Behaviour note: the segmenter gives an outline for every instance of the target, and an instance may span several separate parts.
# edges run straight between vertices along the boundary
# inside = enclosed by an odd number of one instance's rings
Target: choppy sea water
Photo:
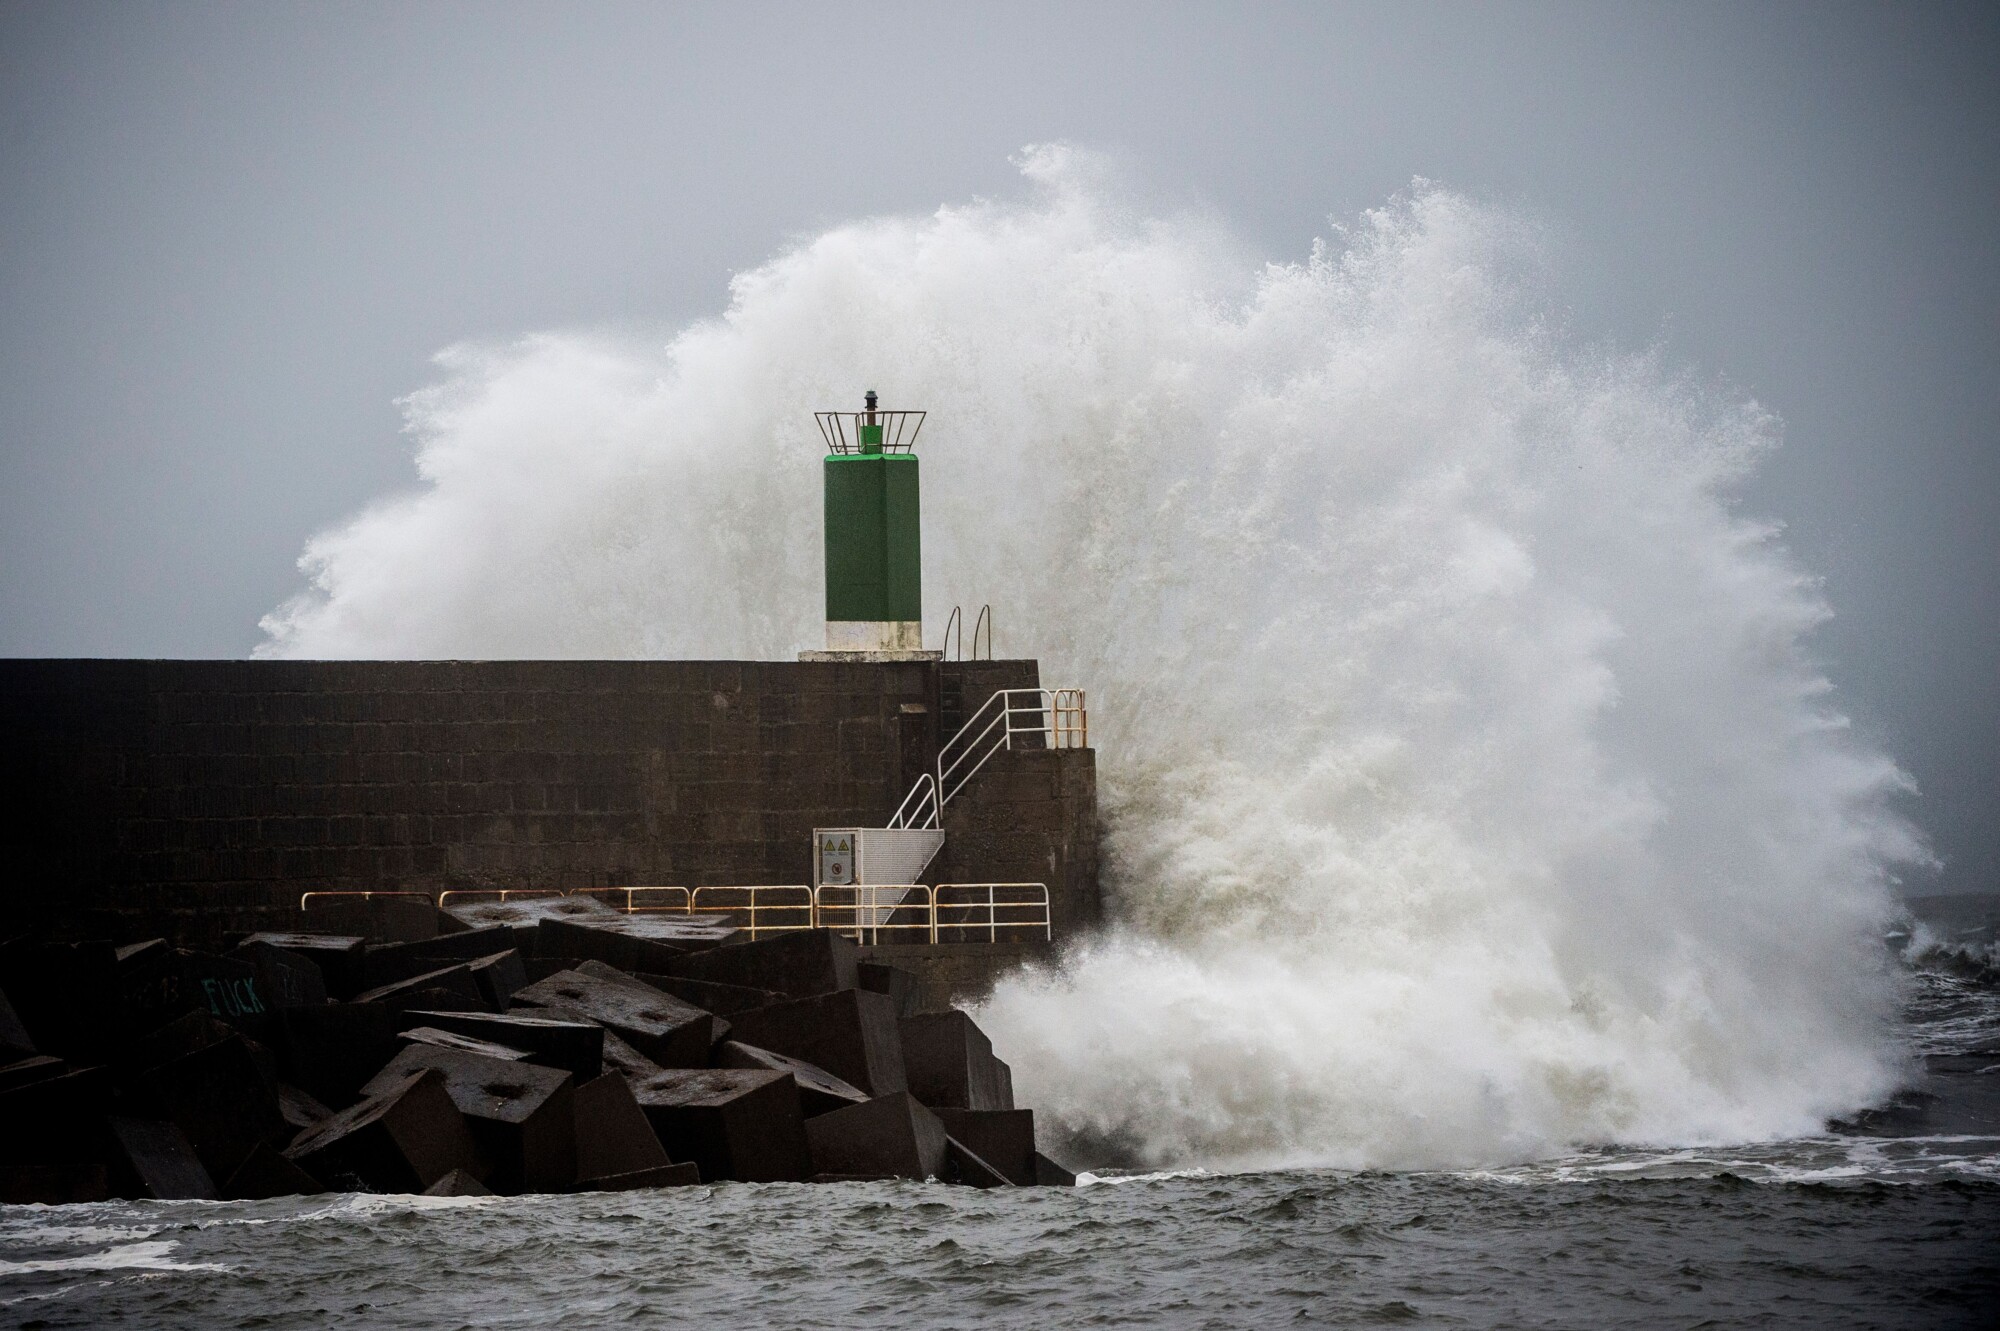
[[[643,1193],[507,1199],[336,1196],[251,1203],[142,1203],[0,1208],[0,1325],[31,1327],[603,1327],[650,1326],[927,1327],[1352,1325],[1533,1326],[1998,1327],[2000,1316],[2000,992],[1959,976],[1921,975],[1911,1014],[1913,1040],[1933,1060],[1930,1075],[1894,1104],[1815,1138],[1721,1149],[1607,1150],[1487,1171],[1384,1173],[1295,1170],[1223,1175],[1195,1171],[1095,1178],[1075,1189],[975,1190],[920,1184],[730,1185]]]

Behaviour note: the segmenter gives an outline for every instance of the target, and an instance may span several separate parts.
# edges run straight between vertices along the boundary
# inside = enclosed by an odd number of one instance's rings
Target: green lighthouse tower
[[[922,652],[921,555],[918,457],[912,452],[925,412],[879,410],[876,392],[870,390],[861,412],[819,412],[814,415],[829,451],[823,462],[826,650],[835,653],[918,653]]]

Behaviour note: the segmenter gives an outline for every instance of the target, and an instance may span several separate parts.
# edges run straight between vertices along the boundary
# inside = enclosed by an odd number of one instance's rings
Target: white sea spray
[[[879,389],[887,406],[922,407],[927,606],[995,604],[1001,653],[1039,656],[1046,682],[1088,687],[1107,829],[1106,882],[1119,924],[1053,970],[1006,981],[978,1014],[1046,1124],[1151,1165],[1461,1166],[1530,1158],[1593,1142],[1697,1143],[1798,1135],[1889,1090],[1899,1070],[1881,942],[1893,867],[1924,852],[1888,804],[1906,778],[1847,728],[1805,643],[1829,611],[1772,526],[1737,513],[1731,496],[1779,432],[1765,409],[1676,375],[1659,357],[1581,345],[1547,322],[1532,228],[1425,183],[1293,262],[1254,270],[1213,223],[1134,215],[1077,154],[1054,147],[1023,155],[1034,197],[842,225],[735,279],[729,311],[657,347],[609,336],[549,334],[445,353],[443,382],[406,400],[423,486],[312,540],[302,562],[313,588],[266,618],[265,656],[785,657],[820,640],[819,450],[809,415]]]

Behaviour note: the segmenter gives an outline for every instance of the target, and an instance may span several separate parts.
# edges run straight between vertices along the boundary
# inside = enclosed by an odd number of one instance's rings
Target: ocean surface
[[[1613,1149],[1481,1171],[1387,1173],[1317,1170],[1088,1176],[1077,1189],[974,1190],[933,1184],[729,1185],[641,1193],[505,1199],[332,1196],[249,1203],[140,1203],[0,1208],[0,1327],[941,1327],[1373,1325],[1504,1327],[2000,1327],[2000,994],[1991,971],[1963,964],[1918,972],[1909,993],[1909,1034],[1928,1071],[1896,1100],[1811,1138],[1726,1148]]]

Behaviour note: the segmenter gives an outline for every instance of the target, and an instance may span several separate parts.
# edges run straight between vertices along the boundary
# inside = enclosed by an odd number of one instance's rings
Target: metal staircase
[[[938,906],[931,890],[917,881],[945,843],[942,818],[945,807],[1003,750],[1088,747],[1087,714],[1083,690],[1031,687],[996,690],[940,749],[933,769],[920,775],[886,827],[815,829],[814,900],[828,886],[852,892],[851,925],[863,937],[879,941],[880,931],[909,925],[896,913],[923,898],[930,906],[930,932],[936,939]],[[986,914],[990,925],[994,915],[993,887],[1035,887],[1041,891],[1042,928],[1048,931],[1046,888],[1039,884],[973,885],[987,890]],[[967,904],[959,902],[956,915],[966,915]]]
[[[1002,749],[1077,749],[1090,746],[1090,723],[1082,689],[1021,688],[995,690],[938,750],[938,761],[917,779],[886,827],[816,827],[812,896],[816,902],[829,886],[853,898],[840,904],[858,937],[879,942],[885,929],[918,929],[927,918],[931,941],[937,940],[940,925],[961,931],[974,920],[978,901],[953,901],[951,918],[939,920],[937,891],[916,881],[944,846],[944,809]],[[988,934],[996,917],[995,887],[1040,890],[1040,926],[1048,934],[1048,887],[1039,883],[960,883],[961,889],[985,889]],[[923,920],[909,908],[918,904],[929,910]],[[1011,901],[1012,910],[1031,906],[1030,901]],[[1012,919],[1011,923],[1037,923],[1032,919]]]
[[[998,752],[1016,748],[1047,749],[1088,747],[1086,699],[1083,690],[1034,688],[998,689],[940,749],[934,770],[921,774],[887,826],[892,829],[940,829],[944,808]]]

